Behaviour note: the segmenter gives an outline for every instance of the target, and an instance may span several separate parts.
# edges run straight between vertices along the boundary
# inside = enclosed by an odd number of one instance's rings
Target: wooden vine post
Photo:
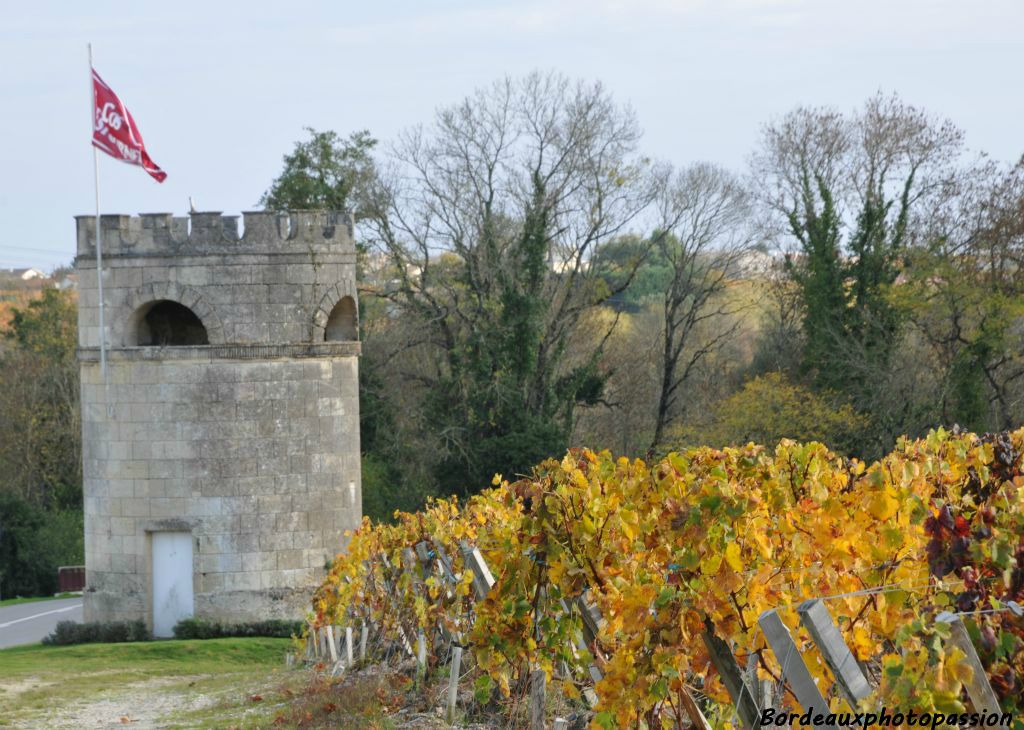
[[[1001,713],[998,698],[990,684],[981,661],[960,616],[949,612],[943,612],[936,616],[936,621],[949,625],[951,632],[951,643],[965,654],[965,659],[971,670],[971,678],[964,683],[975,710],[980,713],[984,712],[997,714]]]
[[[530,688],[529,709],[529,724],[530,730],[545,730],[546,685],[547,679],[544,669],[535,668],[530,674],[529,684]]]
[[[430,576],[438,573],[438,565],[427,541],[420,541],[415,546],[416,558],[421,568],[423,582],[420,587],[426,600],[430,600],[429,590],[425,582]],[[436,634],[446,647],[451,645],[453,638],[443,621],[437,623],[434,628]],[[441,570],[441,575],[445,585],[444,596],[450,602],[454,595],[451,590],[446,574]]]
[[[425,678],[427,666],[427,647],[425,633],[421,630],[417,633],[417,650],[416,654],[417,672],[420,682]]]
[[[839,691],[853,709],[858,707],[859,701],[871,695],[874,689],[853,654],[846,644],[829,611],[821,599],[811,599],[800,604],[797,609],[801,622],[805,627],[821,653],[836,680]]]
[[[472,546],[464,539],[460,544],[464,564],[469,567],[473,574],[473,585],[478,600],[483,600],[495,582],[494,578],[478,548]]]
[[[333,664],[337,663],[338,658],[336,648],[333,626],[329,625],[326,628],[326,637],[331,663]]]
[[[396,589],[392,574],[393,573],[391,565],[386,555],[381,555],[379,559],[383,569],[383,579],[386,599],[391,603]],[[395,608],[395,613],[396,627],[402,647],[410,657],[415,655],[407,633],[403,625],[401,613],[400,609]]]
[[[821,653],[834,677],[839,694],[856,710],[861,701],[871,696],[876,689],[866,675],[847,644],[822,599],[809,599],[796,608],[802,624]],[[783,677],[804,709],[828,715],[828,705],[814,681],[788,629],[783,623],[776,610],[764,611],[758,621],[773,652],[781,665]],[[962,652],[971,671],[970,676],[964,683],[974,709],[979,713],[1001,714],[1001,710],[997,696],[991,686],[975,647],[960,616],[950,612],[941,612],[935,620],[950,627],[950,643]]]
[[[586,645],[580,648],[586,648],[596,644],[600,631],[604,626],[606,621],[596,603],[589,602],[585,594],[578,597],[575,602],[581,613],[584,637]],[[710,725],[685,686],[683,686],[681,692],[681,703],[694,728],[698,730],[710,730]],[[596,707],[599,698],[594,690],[587,688],[583,693],[584,699],[591,708]],[[588,668],[591,679],[595,684],[603,679],[603,672],[596,664],[591,663]],[[566,603],[562,602],[563,610],[567,609]]]
[[[712,663],[718,672],[735,706],[742,725],[748,730],[759,730],[759,709],[751,690],[746,683],[729,645],[715,633],[714,627],[710,620],[705,620],[705,629],[700,633],[708,652]]]
[[[828,714],[829,706],[812,677],[790,632],[775,609],[768,609],[758,618],[758,622],[770,647],[781,667],[783,677],[787,681],[797,700],[805,711],[809,711],[813,714],[818,713]],[[823,727],[833,727],[831,724]]]
[[[455,724],[455,717],[459,682],[463,649],[461,646],[456,645],[453,649],[449,676],[446,713],[446,720],[449,725]]]

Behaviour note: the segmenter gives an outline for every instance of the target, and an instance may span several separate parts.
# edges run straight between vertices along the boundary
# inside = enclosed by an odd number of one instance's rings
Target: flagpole
[[[97,147],[92,143],[94,165],[95,215],[95,236],[97,283],[99,306],[99,337],[101,373],[105,382],[107,375],[104,310],[104,299],[102,275],[102,241],[101,230],[98,155]],[[95,115],[96,103],[91,42],[88,46],[89,80],[92,103],[90,114],[91,119],[90,128],[90,144],[95,132]]]

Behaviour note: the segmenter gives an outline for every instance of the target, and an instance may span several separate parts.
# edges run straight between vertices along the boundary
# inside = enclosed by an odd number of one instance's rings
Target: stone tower
[[[361,515],[355,250],[349,218],[328,213],[246,213],[240,236],[237,217],[195,212],[189,219],[160,214],[102,216],[104,315],[108,350],[106,379],[101,373],[94,217],[77,218],[77,268],[80,284],[79,320],[87,581],[85,596],[85,620],[143,619],[161,636],[186,614],[223,622],[302,616],[327,561],[343,548],[343,532],[358,525]]]

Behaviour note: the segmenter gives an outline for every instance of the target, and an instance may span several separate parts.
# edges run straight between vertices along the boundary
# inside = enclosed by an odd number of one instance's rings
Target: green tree
[[[40,297],[13,311],[9,326],[0,334],[0,592],[3,596],[52,594],[55,590],[59,565],[74,565],[83,562],[83,541],[78,363],[76,357],[77,331],[77,309],[69,293],[47,288]]]
[[[81,509],[81,447],[78,368],[76,356],[77,334],[77,308],[69,293],[47,288],[41,298],[32,301],[25,308],[14,310],[10,325],[2,334],[4,345],[0,358],[0,457],[0,491],[14,494],[37,507],[60,509]]]
[[[672,269],[653,242],[653,236],[646,238],[633,234],[616,238],[601,246],[596,253],[595,266],[608,289],[620,292],[606,301],[605,306],[620,312],[636,313],[663,296],[672,278]],[[630,282],[624,288],[623,282]]]
[[[292,153],[284,156],[284,169],[261,198],[260,204],[269,209],[284,210],[318,209],[349,212],[362,218],[366,192],[371,185],[375,174],[375,165],[372,152],[377,143],[367,130],[354,132],[345,140],[332,131],[319,131],[307,127],[309,140],[297,142]]]
[[[0,493],[0,597],[53,595],[58,589],[57,575],[59,566],[84,564],[84,535],[83,514],[81,509],[45,510],[36,507],[13,495]]]

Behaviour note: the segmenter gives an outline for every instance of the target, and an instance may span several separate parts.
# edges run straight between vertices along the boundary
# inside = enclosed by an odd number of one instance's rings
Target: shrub
[[[256,637],[289,638],[294,635],[301,635],[303,622],[276,619],[262,621],[231,624],[212,622],[194,618],[189,618],[178,622],[174,628],[174,636],[178,639],[209,639],[235,637]]]
[[[703,423],[689,423],[676,430],[668,447],[674,449],[705,444],[715,447],[742,446],[748,443],[774,443],[784,438],[805,442],[827,443],[839,453],[848,454],[853,452],[868,421],[838,396],[815,392],[798,383],[790,382],[783,373],[769,373],[747,381],[740,390],[720,403]]]
[[[88,643],[120,643],[127,642],[148,641],[152,638],[144,622],[140,620],[133,621],[121,621],[78,623],[71,621],[62,621],[57,624],[55,631],[42,640],[42,644],[58,646]]]

